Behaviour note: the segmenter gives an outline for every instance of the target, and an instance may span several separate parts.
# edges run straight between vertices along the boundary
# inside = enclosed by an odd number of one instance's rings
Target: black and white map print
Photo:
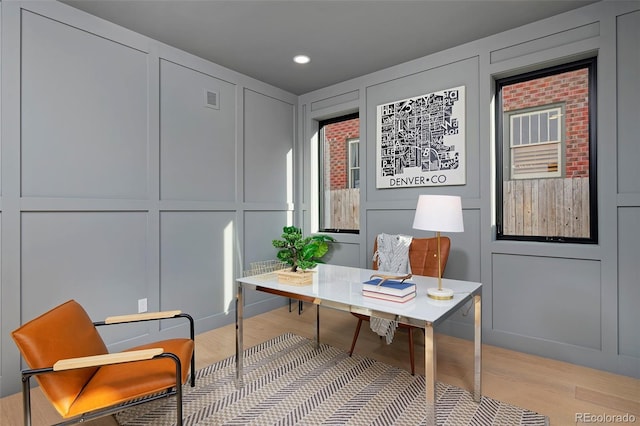
[[[465,86],[458,87],[377,106],[377,188],[459,185],[465,184]]]

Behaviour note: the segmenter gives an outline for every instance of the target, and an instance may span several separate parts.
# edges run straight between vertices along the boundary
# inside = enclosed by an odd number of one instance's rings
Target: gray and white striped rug
[[[235,357],[228,358],[198,371],[195,388],[184,386],[184,425],[421,425],[425,425],[424,414],[425,376],[412,376],[404,370],[367,358],[355,355],[351,357],[344,351],[324,344],[316,351],[314,341],[291,334],[284,334],[245,351],[244,386],[237,389],[235,379]],[[548,422],[545,416],[486,397],[476,404],[468,391],[447,384],[437,383],[437,425],[503,425],[508,426],[525,425],[546,426]],[[118,414],[116,418],[121,426],[175,425],[175,397],[133,407]]]

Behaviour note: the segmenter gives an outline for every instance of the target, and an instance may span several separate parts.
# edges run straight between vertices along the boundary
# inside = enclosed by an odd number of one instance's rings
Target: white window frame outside
[[[559,106],[554,106],[546,108],[523,112],[509,112],[508,117],[509,122],[510,160],[511,179],[549,178],[562,176],[563,164],[563,158],[562,154],[564,119],[563,109]],[[525,118],[529,118],[528,130],[525,135],[521,126],[514,126],[515,120]],[[546,134],[543,138],[541,123],[545,120],[540,120],[546,113]],[[537,128],[535,133],[530,121],[532,117],[537,117]],[[520,164],[519,160],[524,158],[528,159],[528,164]],[[554,128],[556,137],[552,138],[552,128]],[[546,164],[547,170],[542,170]],[[519,130],[517,136],[515,130]]]
[[[360,167],[360,161],[359,148],[360,138],[354,138],[352,139],[348,139],[348,176],[348,187],[353,188],[360,187],[355,185],[353,173],[356,169],[359,173]],[[357,165],[353,165],[354,163],[352,155],[355,149]],[[359,176],[358,182],[360,178]]]

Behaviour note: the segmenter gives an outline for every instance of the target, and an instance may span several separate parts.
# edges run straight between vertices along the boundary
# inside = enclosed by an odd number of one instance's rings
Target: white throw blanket
[[[377,262],[378,268],[381,272],[388,272],[403,275],[411,273],[409,258],[409,248],[412,241],[412,236],[401,235],[379,234],[377,238],[377,251],[374,253],[373,260]],[[370,319],[370,328],[379,335],[385,337],[388,345],[392,342],[397,325],[397,321],[389,320],[372,316]]]

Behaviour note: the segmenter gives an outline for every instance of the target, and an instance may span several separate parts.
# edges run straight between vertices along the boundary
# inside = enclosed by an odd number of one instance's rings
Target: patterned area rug
[[[426,425],[424,416],[425,376],[412,376],[404,370],[370,359],[358,356],[349,357],[347,352],[324,344],[316,351],[314,341],[291,334],[284,334],[245,351],[244,386],[238,390],[235,383],[235,355],[198,371],[195,388],[184,386],[184,425]],[[437,383],[437,425],[501,425],[508,426],[525,425],[546,426],[548,422],[545,416],[486,397],[476,404],[468,391],[449,385]],[[175,425],[175,397],[131,408],[115,416],[121,426]]]

